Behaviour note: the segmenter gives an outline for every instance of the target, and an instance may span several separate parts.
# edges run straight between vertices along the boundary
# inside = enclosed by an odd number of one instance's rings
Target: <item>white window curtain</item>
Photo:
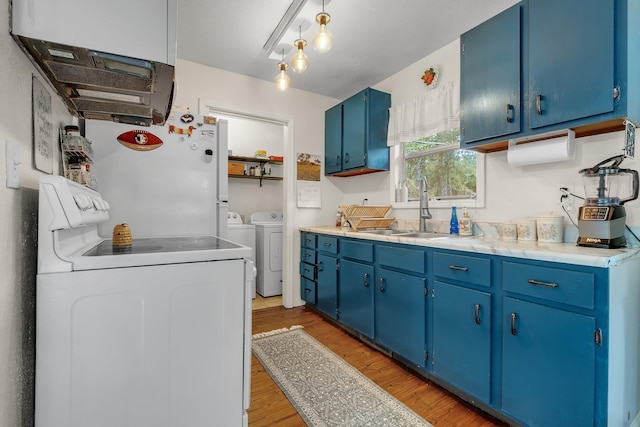
[[[404,142],[413,141],[459,127],[460,115],[460,81],[451,81],[403,104],[391,107],[389,111],[390,115],[387,145],[394,146]]]

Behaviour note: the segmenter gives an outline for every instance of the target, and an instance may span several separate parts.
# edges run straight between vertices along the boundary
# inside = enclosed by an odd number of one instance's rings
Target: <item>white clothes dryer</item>
[[[228,212],[227,217],[227,240],[252,248],[252,254],[250,260],[255,263],[256,239],[255,225],[243,223],[242,216],[235,212]],[[256,280],[255,274],[251,281],[252,287],[251,294],[254,299],[256,296]]]
[[[256,235],[256,264],[257,272],[256,287],[257,293],[264,297],[282,295],[283,259],[283,213],[280,211],[259,211],[250,215],[250,223],[255,225]]]

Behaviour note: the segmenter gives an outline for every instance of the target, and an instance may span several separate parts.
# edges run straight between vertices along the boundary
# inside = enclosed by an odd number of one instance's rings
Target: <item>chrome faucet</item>
[[[430,214],[428,206],[427,185],[427,181],[425,176],[420,177],[420,195],[419,199],[420,203],[420,212],[419,217],[420,227],[420,231],[426,231],[426,220],[431,219],[432,215]]]

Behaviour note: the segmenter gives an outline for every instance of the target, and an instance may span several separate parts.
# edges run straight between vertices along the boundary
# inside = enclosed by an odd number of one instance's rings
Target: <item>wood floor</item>
[[[463,402],[452,394],[403,367],[385,355],[356,340],[341,329],[324,320],[321,316],[304,307],[289,309],[280,306],[253,311],[253,334],[296,325],[303,325],[305,331],[348,362],[373,381],[436,427],[478,427],[505,426],[507,425]],[[272,379],[253,355],[252,359],[251,404],[249,412],[249,427],[270,426],[305,426],[304,422]]]

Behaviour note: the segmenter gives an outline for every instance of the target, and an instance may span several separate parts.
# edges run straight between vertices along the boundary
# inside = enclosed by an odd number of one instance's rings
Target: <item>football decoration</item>
[[[117,138],[118,142],[119,142],[126,147],[138,151],[148,151],[153,150],[161,146],[163,142],[159,137],[148,131],[144,130],[132,130],[121,134]]]

